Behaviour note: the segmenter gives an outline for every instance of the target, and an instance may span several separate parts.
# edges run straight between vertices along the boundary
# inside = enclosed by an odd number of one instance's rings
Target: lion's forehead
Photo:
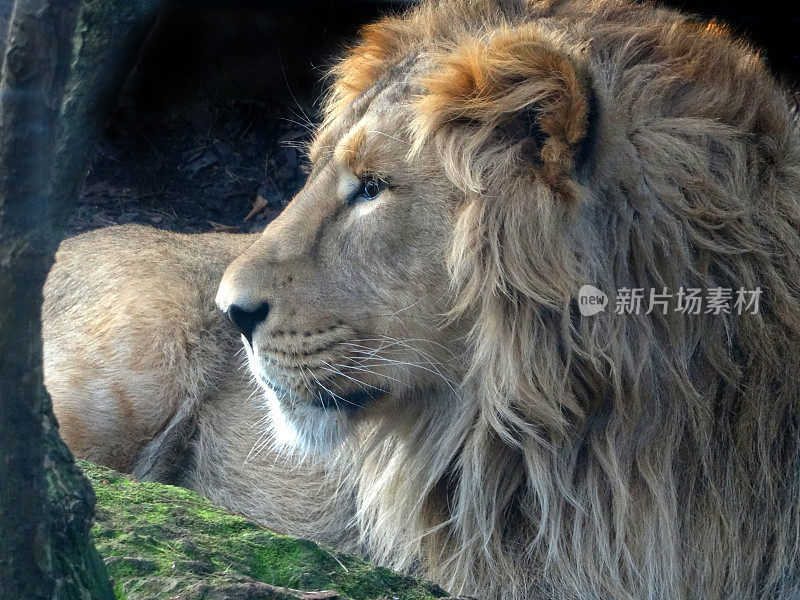
[[[405,136],[405,125],[410,120],[413,107],[413,99],[420,95],[423,89],[419,82],[420,77],[427,69],[430,62],[417,51],[412,51],[374,84],[365,90],[352,102],[327,118],[320,126],[309,148],[309,157],[315,171],[324,166],[336,153],[337,146],[363,128],[366,123],[372,125],[364,133],[381,134],[390,134],[395,137]]]

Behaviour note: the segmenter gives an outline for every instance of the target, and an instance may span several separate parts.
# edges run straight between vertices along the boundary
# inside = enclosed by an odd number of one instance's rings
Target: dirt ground
[[[303,145],[317,116],[317,102],[324,88],[321,80],[333,57],[351,40],[359,26],[401,5],[370,2],[296,2],[177,3],[162,15],[152,31],[94,153],[91,170],[68,228],[70,234],[119,223],[141,223],[175,231],[254,231],[265,227],[305,181]],[[800,62],[794,42],[800,32],[800,14],[767,17],[733,11],[715,12],[713,2],[683,3],[683,7],[722,17],[758,45],[765,45],[772,64],[792,85],[800,79]],[[251,215],[255,203],[260,210]]]
[[[307,142],[318,111],[318,101],[324,89],[323,77],[333,58],[354,35],[358,27],[394,6],[383,3],[299,3],[291,4],[240,3],[234,8],[212,3],[176,5],[161,16],[148,40],[94,151],[91,168],[77,206],[67,225],[70,234],[114,224],[139,223],[181,232],[259,230],[288,202],[305,181],[303,144]]]
[[[87,181],[69,225],[71,231],[78,232],[109,225],[136,222],[176,231],[195,232],[215,230],[236,231],[252,231],[261,228],[277,209],[299,189],[304,178],[301,144],[307,139],[308,130],[297,117],[279,110],[267,111],[257,104],[242,106],[233,101],[229,104],[201,106],[166,120],[133,120],[122,111],[113,118],[96,148]],[[259,196],[267,202],[265,209],[245,220]]]

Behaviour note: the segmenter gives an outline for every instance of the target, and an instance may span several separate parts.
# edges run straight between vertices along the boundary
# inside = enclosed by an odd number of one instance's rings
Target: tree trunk
[[[61,225],[83,181],[93,140],[103,111],[133,61],[133,54],[158,4],[157,0],[132,0],[122,3],[106,0],[17,0],[10,21],[0,84],[0,596],[3,600],[74,599],[110,599],[114,597],[104,566],[91,541],[90,530],[94,508],[94,493],[60,438],[42,378],[40,320],[43,285],[61,234]]]
[[[53,182],[54,205],[70,209],[83,184],[95,139],[129,73],[135,62],[136,56],[164,1],[160,0],[83,0],[81,14],[74,40],[74,56],[71,73],[65,91],[58,135],[56,178]]]

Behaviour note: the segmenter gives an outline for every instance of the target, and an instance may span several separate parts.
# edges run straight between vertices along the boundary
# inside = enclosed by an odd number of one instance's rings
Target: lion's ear
[[[470,38],[436,57],[435,68],[420,81],[424,90],[417,102],[415,127],[419,143],[438,134],[448,147],[459,146],[473,152],[471,157],[461,151],[457,161],[462,169],[472,162],[470,174],[460,172],[458,180],[472,180],[485,174],[475,172],[475,167],[491,168],[479,159],[494,149],[506,151],[513,148],[536,163],[544,180],[555,188],[563,187],[564,180],[573,170],[588,128],[591,93],[587,74],[580,51],[572,49],[560,40],[551,39],[532,26],[504,30],[487,40]],[[500,164],[507,178],[509,164]]]

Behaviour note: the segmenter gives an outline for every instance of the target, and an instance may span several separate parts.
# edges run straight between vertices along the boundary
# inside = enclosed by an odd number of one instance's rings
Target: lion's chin
[[[308,454],[326,454],[343,443],[352,430],[351,416],[344,412],[332,410],[308,403],[294,404],[281,400],[273,389],[267,387],[264,394],[270,419],[270,426],[275,445],[283,450]]]

